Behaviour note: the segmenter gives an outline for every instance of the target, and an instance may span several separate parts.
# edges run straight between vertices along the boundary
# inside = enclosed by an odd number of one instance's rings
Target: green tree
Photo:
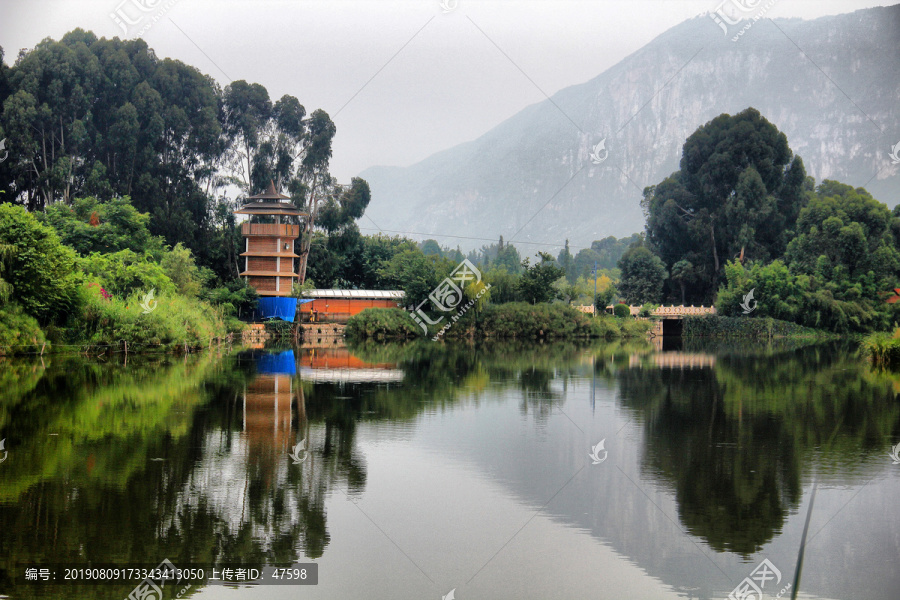
[[[371,236],[363,236],[360,241],[359,252],[351,256],[351,263],[352,277],[348,274],[352,284],[361,289],[382,289],[387,287],[387,283],[383,281],[378,272],[382,266],[400,252],[415,250],[417,246],[413,240],[396,236],[390,237],[383,234],[378,234]]]
[[[857,290],[871,300],[876,293],[894,287],[900,267],[900,258],[893,233],[896,219],[886,205],[876,200],[864,188],[856,188],[834,181],[826,180],[817,188],[814,196],[800,213],[797,223],[797,236],[789,243],[785,258],[794,272],[818,275],[839,285],[834,291],[844,294],[852,293],[848,288],[857,284],[864,275],[873,273],[876,289]]]
[[[59,323],[77,307],[77,288],[79,280],[76,270],[74,251],[62,245],[55,231],[51,228],[42,224],[22,207],[17,207],[6,203],[0,205],[0,247],[5,248],[6,260],[0,261],[0,279],[12,287],[10,297],[42,324]]]
[[[434,255],[441,256],[442,252],[440,246],[436,241],[432,239],[428,239],[423,242],[421,246],[422,253],[428,256]]]
[[[179,243],[169,251],[164,253],[159,265],[163,271],[172,282],[179,294],[194,298],[198,296],[206,279],[196,265],[194,258],[190,250]]]
[[[618,261],[627,249],[633,244],[640,241],[642,237],[640,233],[634,233],[630,237],[618,239],[613,236],[609,236],[601,240],[594,241],[591,246],[591,250],[597,254],[598,269],[614,269]]]
[[[528,257],[522,262],[523,273],[519,281],[519,296],[525,301],[533,304],[547,302],[556,299],[558,295],[555,282],[565,275],[565,271],[557,265],[552,256],[544,252],[540,252],[536,255],[541,259],[532,266]]]
[[[595,309],[598,315],[606,312],[607,307],[614,304],[618,297],[619,293],[615,285],[611,284],[604,289],[597,292],[594,302]]]
[[[405,303],[409,306],[416,307],[425,300],[434,289],[451,271],[454,266],[450,261],[436,256],[427,257],[417,248],[413,250],[404,250],[396,254],[379,269],[379,275],[386,284],[393,289],[399,289],[405,291]],[[430,309],[426,304],[425,309]]]
[[[712,297],[723,274],[722,267],[728,258],[742,256],[766,262],[782,255],[798,213],[806,198],[806,176],[802,160],[792,155],[785,136],[755,109],[749,108],[734,116],[723,114],[702,126],[687,139],[683,147],[680,170],[656,185],[645,189],[642,205],[647,215],[647,243],[669,268],[682,259],[694,264],[700,296],[707,299]]]
[[[559,266],[563,269],[566,279],[570,285],[574,284],[578,276],[578,273],[575,267],[574,259],[569,249],[569,242],[566,238],[564,248],[560,252],[557,259]]]
[[[603,268],[600,266],[601,258],[599,254],[591,248],[586,248],[579,251],[574,258],[574,270],[578,277],[590,278],[596,264],[598,269]],[[611,267],[615,266],[614,262]]]
[[[519,284],[520,276],[511,273],[504,268],[494,267],[483,273],[484,280],[491,285],[490,296],[491,303],[500,304],[521,301]]]
[[[176,287],[161,266],[146,255],[140,255],[128,249],[113,253],[105,254],[93,253],[79,260],[79,266],[90,278],[97,279],[107,291],[119,297],[126,298],[136,292],[146,293],[155,288],[157,294],[174,292]]]
[[[661,297],[664,282],[667,276],[665,266],[660,258],[655,255],[645,246],[634,246],[624,253],[618,264],[622,274],[619,289],[629,304],[639,305],[648,302],[657,304]]]
[[[682,306],[686,304],[686,286],[691,284],[699,278],[699,275],[692,263],[690,261],[682,259],[674,264],[671,269],[670,279],[678,285],[680,289],[681,302]]]
[[[163,245],[149,233],[150,214],[137,212],[127,197],[114,198],[107,202],[100,202],[96,197],[76,198],[70,206],[58,203],[48,207],[44,213],[38,214],[38,218],[55,229],[64,244],[73,248],[81,255],[86,255],[92,252],[115,252],[125,249],[130,249],[138,253],[149,251],[159,252]]]

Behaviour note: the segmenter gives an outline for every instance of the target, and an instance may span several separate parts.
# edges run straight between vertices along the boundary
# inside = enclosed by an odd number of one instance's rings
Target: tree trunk
[[[309,254],[316,215],[316,205],[317,201],[316,196],[316,190],[317,178],[314,174],[310,188],[309,215],[301,242],[300,263],[298,268],[299,284],[303,285],[305,282]]]
[[[711,234],[712,248],[714,260],[715,272],[716,278],[719,273],[719,260],[717,252],[715,235],[714,230],[714,225],[712,222],[710,227]]]

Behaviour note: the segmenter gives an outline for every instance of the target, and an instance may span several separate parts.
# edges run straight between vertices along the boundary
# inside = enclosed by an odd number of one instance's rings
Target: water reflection
[[[870,370],[849,345],[776,344],[751,349],[745,344],[690,344],[662,352],[651,343],[448,346],[425,342],[402,345],[363,344],[349,348],[297,349],[102,364],[73,357],[33,362],[7,361],[0,370],[0,433],[10,457],[0,467],[0,593],[35,598],[38,589],[11,586],[12,566],[42,562],[157,563],[165,556],[175,563],[279,565],[328,558],[333,544],[350,549],[358,540],[340,515],[341,539],[333,536],[334,501],[368,501],[369,463],[380,451],[359,438],[395,441],[481,473],[519,501],[593,537],[684,597],[723,597],[765,555],[791,576],[809,481],[815,474],[825,490],[814,530],[823,532],[809,554],[804,588],[826,598],[889,598],[900,580],[878,557],[898,555],[900,515],[889,508],[899,479],[885,456],[900,436],[899,376]],[[128,588],[54,588],[55,597],[124,597]],[[582,472],[589,447],[605,438],[611,457],[602,468]],[[427,536],[427,523],[396,524],[397,538]],[[863,485],[866,490],[844,514],[867,516],[827,523],[851,498]],[[420,502],[414,489],[398,497],[372,496],[370,502]],[[342,572],[363,566],[337,563]],[[486,591],[503,598],[503,586]],[[298,446],[305,459],[290,459]],[[847,575],[838,583],[832,575],[836,570]]]

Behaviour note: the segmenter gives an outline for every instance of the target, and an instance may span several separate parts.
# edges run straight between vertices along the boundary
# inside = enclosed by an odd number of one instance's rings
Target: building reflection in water
[[[403,370],[396,368],[396,363],[374,363],[366,362],[355,356],[345,347],[335,347],[331,348],[300,348],[299,368],[300,376],[302,380],[326,383],[397,383],[403,381],[404,375]]]

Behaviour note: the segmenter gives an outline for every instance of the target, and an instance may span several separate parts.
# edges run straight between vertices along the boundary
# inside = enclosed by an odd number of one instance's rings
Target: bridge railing
[[[678,306],[661,306],[654,310],[650,315],[659,317],[672,316],[678,317],[689,316],[716,315],[716,310],[714,306],[707,307],[703,305],[699,306],[686,306],[682,305]],[[632,316],[638,316],[643,306],[629,306],[630,312]],[[607,306],[607,312],[611,313],[613,310],[613,305]]]
[[[693,305],[689,306],[679,305],[681,306],[661,306],[651,313],[655,316],[691,316],[712,315],[716,314],[716,310],[714,306],[707,307],[702,305],[698,307]]]

